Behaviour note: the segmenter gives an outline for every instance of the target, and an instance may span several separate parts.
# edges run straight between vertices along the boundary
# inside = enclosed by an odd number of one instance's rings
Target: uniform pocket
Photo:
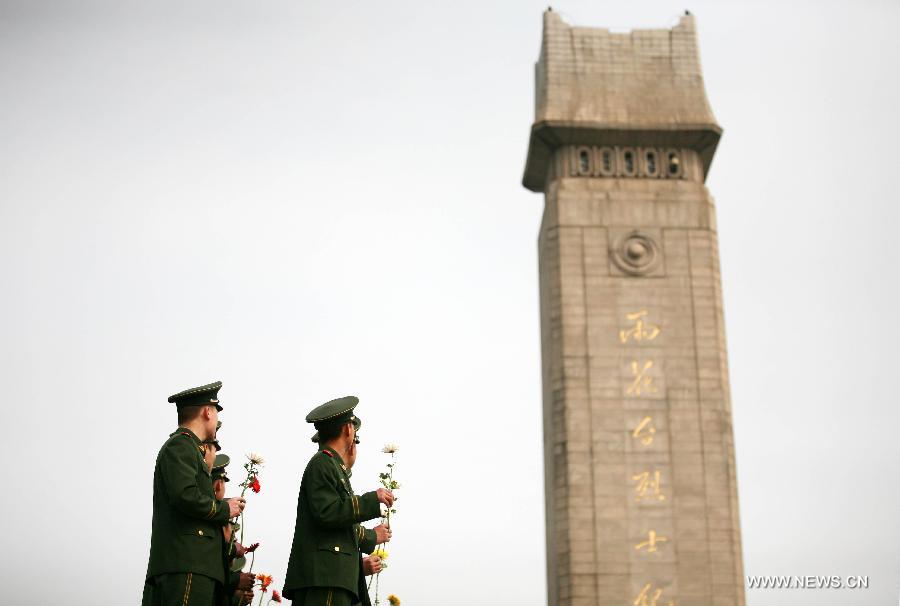
[[[342,554],[348,556],[353,556],[356,552],[355,548],[350,548],[344,545],[338,544],[329,544],[325,545],[321,545],[318,547],[318,551],[325,551],[337,554]]]
[[[201,529],[196,529],[194,530],[182,531],[181,534],[184,535],[194,536],[200,538],[204,538],[213,539],[214,535],[212,531]]]

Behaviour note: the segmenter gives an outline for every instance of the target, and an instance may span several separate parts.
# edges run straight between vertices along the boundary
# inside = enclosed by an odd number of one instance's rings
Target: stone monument
[[[741,543],[714,204],[704,184],[721,133],[707,101],[698,55],[694,18],[686,13],[673,28],[615,33],[605,29],[571,27],[550,9],[544,15],[542,46],[536,69],[536,107],[523,182],[527,189],[546,195],[539,242],[548,582],[549,605],[719,606],[744,604]]]

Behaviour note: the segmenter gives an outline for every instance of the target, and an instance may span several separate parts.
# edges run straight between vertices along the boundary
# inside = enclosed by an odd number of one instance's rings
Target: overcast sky
[[[299,476],[313,449],[304,415],[320,402],[348,394],[359,395],[363,442],[352,482],[359,493],[374,488],[387,440],[401,444],[396,475],[403,484],[383,587],[411,605],[490,604],[543,605],[545,598],[537,236],[544,199],[520,187],[533,108],[533,64],[539,53],[543,2],[396,2],[4,0],[0,5],[0,395],[6,484],[0,518],[2,603],[137,604],[148,558],[154,456],[176,423],[167,395],[188,387],[222,379],[222,444],[235,460],[253,449],[267,457],[260,494],[248,498],[246,538],[262,542],[256,568],[283,581],[292,533]],[[869,591],[747,591],[749,605],[892,604],[900,592],[898,341],[897,235],[900,120],[900,3],[896,2],[568,2],[553,7],[571,24],[598,27],[671,27],[686,7],[696,15],[709,103],[725,132],[707,183],[717,202],[745,569],[747,575],[870,575]]]

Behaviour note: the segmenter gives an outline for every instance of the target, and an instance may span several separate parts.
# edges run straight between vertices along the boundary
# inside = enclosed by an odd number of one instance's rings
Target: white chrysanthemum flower
[[[251,453],[247,455],[247,457],[251,463],[259,466],[263,466],[265,462],[262,456],[257,453]]]
[[[382,450],[383,453],[393,454],[399,450],[399,446],[397,444],[393,443],[387,443]]]

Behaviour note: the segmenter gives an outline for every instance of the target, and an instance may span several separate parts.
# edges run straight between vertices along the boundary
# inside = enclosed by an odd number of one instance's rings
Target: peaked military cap
[[[353,421],[354,429],[358,432],[361,426],[361,419],[357,416],[355,416]],[[311,441],[317,444],[319,441],[319,433],[318,431],[312,436]],[[358,435],[355,440],[355,443],[359,443]]]
[[[218,381],[213,383],[188,389],[168,397],[168,403],[175,403],[178,409],[190,406],[199,406],[213,404],[220,412],[222,409],[218,399],[218,392],[222,386],[222,382]]]
[[[306,422],[310,423],[314,423],[315,427],[320,430],[324,427],[336,424],[341,425],[345,423],[353,422],[355,418],[353,411],[360,401],[356,396],[347,396],[345,397],[332,400],[313,409],[306,417]]]
[[[202,444],[208,444],[214,446],[216,451],[217,452],[221,451],[221,446],[217,439],[215,438],[211,438],[202,442]]]
[[[222,479],[226,482],[230,481],[227,475],[226,468],[230,462],[230,456],[223,454],[217,454],[214,461],[211,473],[212,480]]]

